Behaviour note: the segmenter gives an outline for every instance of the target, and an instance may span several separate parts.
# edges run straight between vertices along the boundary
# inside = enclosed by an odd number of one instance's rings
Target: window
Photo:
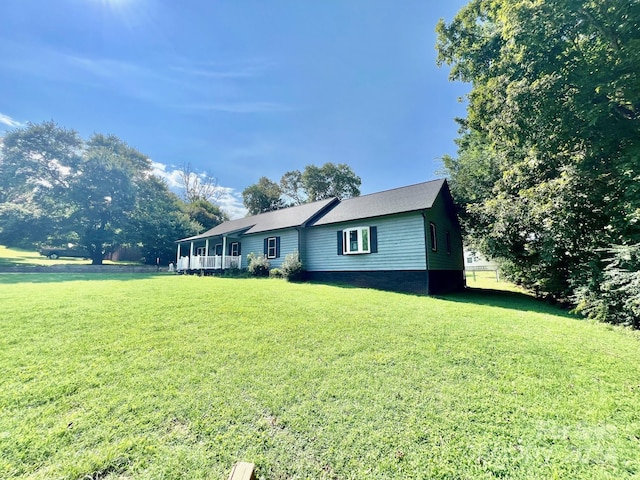
[[[266,240],[267,244],[266,251],[267,258],[271,259],[276,258],[277,258],[277,237],[271,237]]]
[[[343,230],[343,254],[354,254],[371,253],[370,236],[370,227],[357,227]]]
[[[217,256],[221,256],[222,254],[222,249],[223,245],[220,243],[215,245],[215,255]]]
[[[206,255],[206,251],[205,247],[197,247],[196,254],[198,256],[204,256]]]
[[[233,242],[230,246],[230,255],[235,257],[239,255],[239,243],[237,242]]]
[[[451,236],[449,231],[447,231],[446,234],[446,240],[447,254],[450,255],[452,250],[451,241]]]
[[[431,249],[433,252],[437,251],[437,234],[436,227],[435,223],[431,222],[430,223],[430,231]]]

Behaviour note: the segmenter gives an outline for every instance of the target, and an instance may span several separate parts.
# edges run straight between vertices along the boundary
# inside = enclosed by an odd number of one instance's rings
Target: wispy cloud
[[[39,77],[49,81],[78,85],[123,96],[164,108],[197,112],[215,112],[239,114],[272,113],[290,111],[290,107],[281,102],[262,98],[257,100],[252,98],[255,87],[274,65],[264,58],[228,63],[203,63],[196,60],[180,59],[174,63],[134,62],[120,58],[105,58],[83,55],[76,52],[65,51],[41,45],[0,44],[0,72],[4,69],[26,75]]]
[[[232,219],[242,218],[247,215],[247,210],[243,204],[240,193],[230,187],[219,186],[220,195],[216,202],[222,210],[226,212]],[[164,179],[172,190],[179,191],[181,187],[179,169],[157,162],[152,162],[152,173],[159,177]]]
[[[231,113],[266,113],[291,111],[292,108],[283,104],[272,102],[230,102],[226,103],[208,103],[187,105],[183,105],[182,108],[190,110],[211,111],[215,111]]]
[[[0,113],[0,123],[12,128],[16,128],[24,126],[25,124],[14,119],[6,114]]]

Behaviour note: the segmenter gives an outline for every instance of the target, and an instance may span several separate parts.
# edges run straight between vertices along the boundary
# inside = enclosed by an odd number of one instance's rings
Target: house
[[[479,271],[487,270],[490,271],[497,271],[499,268],[499,264],[494,260],[487,259],[486,257],[481,254],[475,249],[471,249],[463,248],[463,254],[465,270],[468,271],[474,270]]]
[[[226,222],[202,234],[177,241],[177,270],[185,272],[213,272],[235,267],[247,268],[247,253],[264,254],[269,260],[272,267],[279,267],[287,253],[298,252],[304,266],[306,279],[311,280],[423,294],[437,294],[464,289],[463,254],[460,228],[446,180],[435,180],[414,185],[343,200],[334,198]]]

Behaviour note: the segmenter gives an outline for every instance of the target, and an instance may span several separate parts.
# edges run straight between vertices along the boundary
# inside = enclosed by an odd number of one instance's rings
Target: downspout
[[[422,211],[423,223],[424,240],[425,250],[426,277],[426,283],[427,281],[426,290],[427,296],[430,293],[429,282],[430,264],[429,245],[428,241],[429,237],[428,227],[428,223],[426,211]]]

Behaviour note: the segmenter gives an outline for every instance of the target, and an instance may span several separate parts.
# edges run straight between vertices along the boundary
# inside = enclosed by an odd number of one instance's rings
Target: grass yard
[[[260,479],[339,479],[638,478],[640,474],[640,338],[637,333],[579,320],[518,293],[472,292],[437,299],[369,290],[267,280],[177,276],[0,274],[0,478],[63,479],[225,479],[236,460],[254,462]]]

